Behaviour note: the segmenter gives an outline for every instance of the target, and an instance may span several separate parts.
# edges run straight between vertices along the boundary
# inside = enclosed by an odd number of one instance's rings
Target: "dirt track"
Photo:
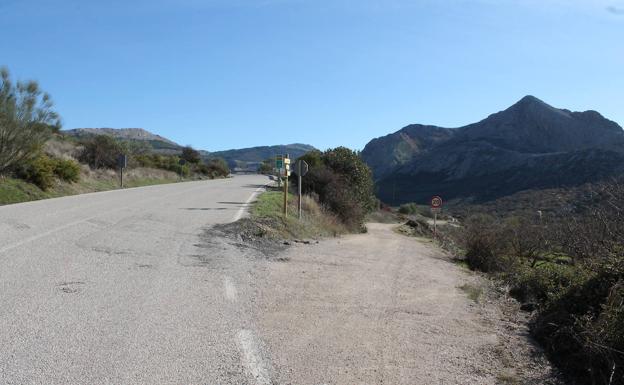
[[[532,348],[520,333],[523,329],[503,325],[502,315],[493,304],[476,304],[460,287],[465,284],[480,285],[480,279],[448,261],[444,254],[426,242],[395,234],[392,225],[369,224],[369,233],[321,242],[317,245],[293,247],[282,256],[287,262],[272,262],[268,268],[266,278],[257,290],[256,311],[258,335],[265,345],[274,370],[274,382],[282,384],[497,384],[520,380],[543,384],[549,369],[533,362],[523,362],[522,352],[529,354]],[[515,356],[516,367],[506,367],[505,357]],[[531,374],[523,377],[522,372]]]

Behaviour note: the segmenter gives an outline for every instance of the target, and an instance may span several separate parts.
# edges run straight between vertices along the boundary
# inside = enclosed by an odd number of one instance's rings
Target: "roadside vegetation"
[[[531,327],[532,334],[572,383],[615,385],[624,384],[624,181],[615,181],[593,186],[585,199],[564,205],[560,212],[537,212],[519,211],[509,216],[478,215],[467,218],[462,231],[452,235],[465,252],[465,261],[470,268],[487,273],[510,288],[510,294],[520,301],[524,310],[533,312]]]
[[[265,238],[277,240],[298,241],[336,236],[348,233],[365,231],[364,222],[377,203],[373,195],[373,183],[370,171],[356,152],[343,147],[322,151],[312,151],[299,158],[305,160],[309,166],[309,171],[303,179],[302,218],[298,219],[297,198],[297,177],[295,173],[291,174],[290,183],[288,215],[283,216],[283,189],[274,187],[259,196],[251,211],[251,217],[239,226],[245,232],[251,234],[248,238]],[[274,160],[266,160],[259,172],[271,173]]]
[[[316,200],[310,196],[304,196],[302,200],[302,219],[298,219],[297,198],[294,194],[289,194],[288,216],[284,217],[283,212],[283,189],[273,188],[260,195],[251,212],[251,218],[262,224],[263,236],[277,239],[294,240],[316,239],[324,237],[334,237],[348,232],[347,228],[337,216],[325,208]]]
[[[60,116],[54,109],[51,97],[40,89],[36,82],[12,82],[8,70],[1,68],[0,73],[0,205],[88,192],[119,188],[118,159],[121,154],[128,156],[128,166],[124,173],[124,186],[131,187],[173,182],[185,179],[221,178],[230,174],[226,161],[219,159],[202,160],[199,152],[189,146],[185,147],[180,155],[165,155],[153,153],[147,143],[121,141],[107,135],[99,135],[79,139],[66,137],[61,130]]]
[[[344,147],[338,147],[324,152],[312,151],[304,155],[300,159],[305,160],[309,166],[309,171],[302,181],[302,189],[303,193],[311,196],[333,213],[349,228],[355,231],[365,231],[364,223],[366,218],[377,206],[377,201],[373,193],[374,185],[370,169],[363,161],[358,153]]]

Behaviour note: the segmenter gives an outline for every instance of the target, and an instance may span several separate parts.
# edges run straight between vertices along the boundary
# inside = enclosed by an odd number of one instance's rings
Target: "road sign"
[[[292,161],[288,158],[285,158],[284,161],[285,164],[289,165],[291,162]]]
[[[118,156],[118,167],[121,168],[127,168],[127,156],[123,154],[122,154]]]
[[[443,202],[442,198],[439,196],[433,196],[430,203],[432,209],[440,208],[441,209]]]
[[[278,169],[282,169],[284,164],[284,160],[283,155],[276,155],[276,168]]]
[[[309,169],[309,167],[307,163],[303,160],[299,159],[295,164],[295,170],[298,175],[302,177],[306,175]]]

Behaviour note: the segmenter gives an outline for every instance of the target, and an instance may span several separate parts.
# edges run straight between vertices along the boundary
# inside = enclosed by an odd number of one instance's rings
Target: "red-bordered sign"
[[[438,209],[442,207],[443,201],[441,197],[439,196],[433,196],[430,203],[432,209]]]

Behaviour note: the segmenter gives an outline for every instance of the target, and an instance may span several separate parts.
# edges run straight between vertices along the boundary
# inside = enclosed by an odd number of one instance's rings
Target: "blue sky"
[[[508,106],[529,93],[555,106],[578,110],[594,109],[620,124],[624,123],[624,0],[350,0],[0,0],[0,65],[6,65],[16,78],[38,80],[44,89],[51,93],[66,127],[142,127],[182,143],[211,151],[249,146],[296,142],[309,143],[322,149],[343,145],[360,150],[373,137],[391,133],[412,122],[454,127],[472,123]]]

